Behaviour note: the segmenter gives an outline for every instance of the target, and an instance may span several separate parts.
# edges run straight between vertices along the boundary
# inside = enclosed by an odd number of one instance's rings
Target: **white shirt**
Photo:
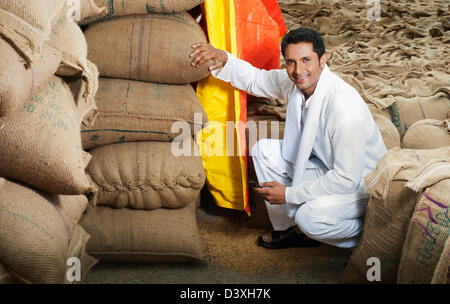
[[[255,96],[282,99],[288,101],[286,124],[282,150],[283,159],[294,163],[294,175],[293,186],[286,188],[286,203],[299,204],[324,196],[336,194],[348,194],[365,191],[364,176],[373,171],[386,151],[385,146],[378,128],[367,106],[357,91],[332,72],[325,66],[313,95],[306,102],[306,115],[302,115],[300,105],[304,103],[300,92],[284,70],[277,69],[268,71],[255,68],[250,64],[227,53],[228,61],[224,67],[212,72],[213,76],[227,82],[231,82],[233,86]],[[314,181],[301,182],[303,171],[311,152],[324,163],[329,170],[326,174]]]

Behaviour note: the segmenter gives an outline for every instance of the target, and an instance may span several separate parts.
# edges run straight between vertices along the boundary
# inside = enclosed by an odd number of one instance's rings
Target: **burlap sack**
[[[65,194],[78,194],[90,192],[94,190],[85,172],[85,168],[91,157],[88,153],[84,152],[81,147],[80,125],[81,119],[70,90],[63,80],[57,77],[52,77],[40,91],[30,99],[26,105],[10,119],[4,128],[0,132],[0,176],[20,181],[50,193]]]
[[[430,282],[433,284],[450,284],[450,275],[449,277],[450,271],[450,238],[447,238],[447,240],[445,246],[435,270],[432,281]]]
[[[94,194],[91,202],[95,204],[113,206],[117,208],[131,207],[137,209],[176,208],[182,207],[197,198],[205,182],[206,176],[200,156],[174,156],[171,150],[173,144],[166,142],[132,142],[115,144],[99,147],[91,150],[92,160],[86,170],[97,185],[99,191]],[[183,144],[195,145],[190,138]]]
[[[0,129],[2,129],[7,121],[27,100],[31,96],[36,93],[43,84],[54,74],[58,67],[62,57],[61,53],[46,43],[43,43],[41,55],[36,61],[32,68],[26,68],[21,57],[7,41],[0,39],[0,122]]]
[[[83,126],[81,132],[83,149],[88,149],[99,146],[122,142],[139,141],[171,141],[176,138],[178,140],[193,136],[197,132],[202,129],[203,124],[207,122],[207,117],[191,85],[168,85],[117,79],[99,78],[99,91],[96,96],[96,103],[98,107],[98,116],[93,127]],[[172,128],[178,120],[186,123],[179,123],[181,128]],[[195,114],[200,115],[199,120],[195,120]]]
[[[176,209],[134,210],[126,208],[120,209],[98,206],[89,210],[86,216],[82,218],[81,224],[92,237],[87,246],[87,252],[102,262],[135,263],[175,263],[202,260],[201,242],[198,232],[195,212],[196,206],[196,200],[182,208]]]
[[[40,56],[43,42],[48,39],[55,19],[60,15],[62,10],[65,5],[66,1],[56,0],[49,0],[45,1],[37,0],[2,0],[0,3],[0,35],[10,42],[25,60],[30,68]]]
[[[440,170],[445,171],[449,178],[441,181],[429,187],[415,206],[415,210],[410,221],[407,235],[403,247],[398,272],[397,283],[408,284],[414,283],[425,284],[431,283],[437,265],[442,254],[447,240],[450,233],[450,219],[449,215],[450,201],[450,159],[448,163],[424,172],[420,175],[420,179],[426,179],[426,177],[435,174]]]
[[[340,283],[369,283],[366,276],[368,269],[367,260],[372,257],[377,257],[380,261],[381,282],[374,283],[395,283],[397,279],[397,272],[400,260],[402,249],[408,230],[409,223],[417,200],[422,197],[422,192],[418,190],[413,191],[405,186],[424,170],[450,161],[450,147],[431,150],[410,150],[397,147],[387,152],[378,164],[376,170],[366,176],[366,191],[371,195],[366,212],[363,233],[359,244],[350,257],[349,262],[341,276]],[[437,175],[433,175],[435,182],[447,178]]]
[[[86,199],[80,196],[70,199],[60,196],[59,200],[55,200],[56,204],[48,199],[48,196],[25,186],[0,178],[0,260],[11,274],[22,282],[29,283],[61,283],[65,274],[66,264],[66,254],[72,234],[71,227],[80,219],[86,205]]]
[[[81,0],[81,19],[80,24],[87,24],[100,19],[126,15],[136,15],[156,13],[174,13],[187,11],[203,2],[203,0],[163,0],[165,1],[157,0],[117,0],[113,1],[103,0]]]
[[[209,73],[207,64],[201,68],[191,67],[192,58],[188,57],[192,50],[191,46],[197,42],[206,42],[205,34],[199,24],[188,13],[177,13],[175,14],[156,14],[118,17],[91,25],[84,33],[88,44],[88,58],[97,65],[101,76],[129,79],[160,83],[179,84],[191,83],[206,77]]]
[[[399,147],[401,146],[400,141],[400,135],[397,130],[396,128],[390,120],[386,117],[381,115],[375,114],[373,117],[379,129],[383,139],[385,145],[388,150],[395,147]]]
[[[18,284],[21,282],[16,278],[6,269],[4,265],[0,262],[0,284]]]
[[[450,107],[450,103],[447,96],[444,94],[436,94],[436,96],[426,101],[409,101],[405,99],[399,99],[393,104],[389,108],[392,120],[392,121],[397,128],[402,138],[411,125],[420,120],[426,119],[445,120],[447,117],[447,113]]]
[[[375,115],[380,115],[385,117],[389,119],[390,122],[391,120],[391,116],[389,111],[388,108],[381,109],[376,106],[375,104],[371,103],[367,103],[367,105],[373,117]]]
[[[66,265],[65,274],[62,283],[70,284],[81,283],[84,279],[90,269],[95,266],[99,261],[85,252],[86,244],[90,240],[90,235],[78,224],[73,233],[73,236],[69,244],[67,251],[66,260],[73,257],[80,259],[80,269],[81,281],[73,280],[70,276],[68,279],[67,273],[70,273],[72,264]],[[0,284],[18,284],[23,283],[12,274],[0,263]]]
[[[450,120],[440,120],[426,119],[418,121],[411,126],[406,132],[402,140],[402,147],[408,149],[433,149],[445,146],[450,146]]]
[[[83,33],[78,25],[71,19],[67,15],[69,7],[67,5],[53,27],[49,43],[62,53],[62,60],[55,74],[62,77],[67,76],[72,78],[68,80],[69,84],[78,82],[78,84],[71,87],[77,104],[82,114],[84,125],[89,126],[95,121],[96,115],[96,107],[94,98],[98,88],[98,71],[96,66],[87,59],[87,44]]]

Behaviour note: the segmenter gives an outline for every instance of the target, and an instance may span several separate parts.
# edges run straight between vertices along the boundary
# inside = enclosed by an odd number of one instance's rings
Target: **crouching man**
[[[267,248],[308,247],[317,246],[321,242],[344,248],[353,248],[358,245],[369,195],[365,192],[364,176],[374,170],[378,162],[386,151],[381,135],[368,108],[358,92],[328,69],[324,41],[316,31],[306,28],[298,28],[287,33],[282,40],[281,49],[286,65],[286,70],[261,70],[227,52],[217,49],[206,43],[195,44],[191,54],[193,66],[201,66],[210,59],[216,62],[210,68],[214,77],[230,83],[234,87],[259,97],[282,99],[287,101],[287,115],[283,140],[267,139],[258,141],[251,151],[257,176],[262,188],[255,188],[256,193],[265,198],[268,214],[274,230],[258,238],[259,245]]]

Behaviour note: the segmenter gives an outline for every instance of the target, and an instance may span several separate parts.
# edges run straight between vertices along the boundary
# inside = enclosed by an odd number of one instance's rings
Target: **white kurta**
[[[325,66],[321,74],[319,81],[313,94],[306,103],[307,109],[307,116],[302,120],[302,104],[305,100],[303,95],[289,78],[285,70],[272,70],[268,71],[255,68],[250,64],[228,53],[228,61],[224,67],[212,72],[213,76],[227,82],[231,82],[233,86],[256,96],[286,100],[288,104],[284,138],[281,144],[281,158],[293,166],[292,179],[292,184],[287,187],[285,196],[287,204],[288,217],[294,217],[299,205],[327,197],[329,201],[353,201],[366,196],[365,191],[364,176],[374,170],[378,162],[386,152],[386,148],[376,124],[367,106],[356,90],[342,80]],[[303,178],[308,161],[311,156],[317,157],[326,167],[326,173],[315,179]]]

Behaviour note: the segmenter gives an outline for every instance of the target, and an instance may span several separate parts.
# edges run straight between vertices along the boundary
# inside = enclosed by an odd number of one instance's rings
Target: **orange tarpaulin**
[[[210,122],[202,131],[197,134],[197,143],[199,144],[205,169],[207,174],[207,185],[217,205],[227,208],[243,210],[250,216],[250,208],[248,199],[247,176],[247,157],[245,131],[245,125],[247,118],[247,94],[233,88],[228,84],[209,76],[197,84],[197,95],[205,110]],[[209,41],[214,47],[223,49],[259,68],[270,69],[279,68],[279,39],[287,31],[278,4],[276,0],[206,0],[203,9]]]

